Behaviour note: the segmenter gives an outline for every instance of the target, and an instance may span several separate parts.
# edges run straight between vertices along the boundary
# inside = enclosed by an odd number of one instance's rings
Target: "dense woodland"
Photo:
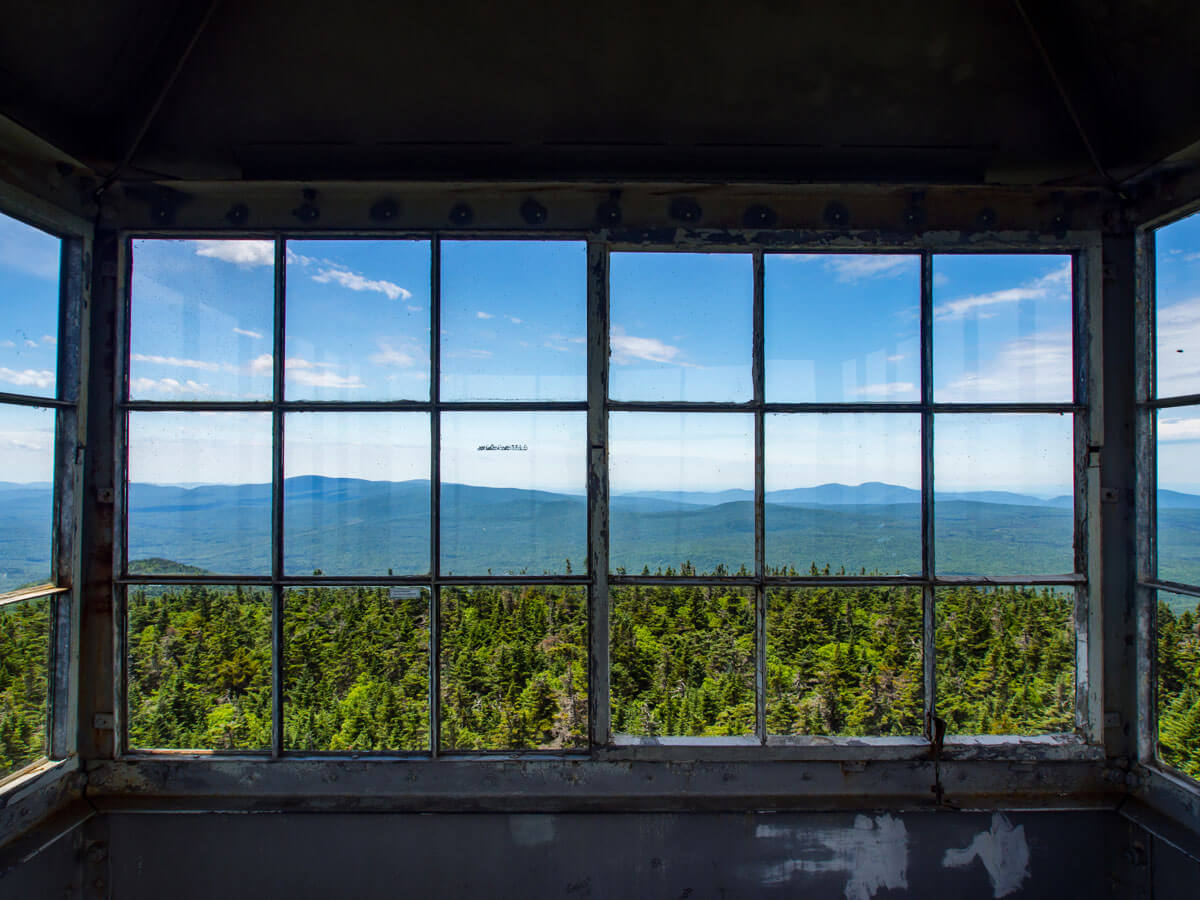
[[[442,744],[445,749],[569,749],[587,746],[587,617],[585,593],[579,586],[505,586],[443,589],[441,615]],[[287,592],[284,625],[284,739],[287,750],[420,751],[428,749],[429,633],[428,590],[374,587],[312,587]],[[129,595],[129,743],[135,747],[265,750],[271,743],[270,593],[259,589],[192,586],[139,589]],[[914,735],[922,733],[921,593],[909,587],[773,588],[767,608],[766,720],[771,734]],[[615,732],[642,735],[734,735],[754,732],[754,638],[752,593],[733,586],[615,587],[611,608],[612,712]],[[1071,731],[1074,723],[1074,646],[1071,596],[1048,589],[955,587],[938,592],[937,706],[951,733],[1030,734]],[[0,607],[0,771],[9,771],[44,753],[49,602]],[[1200,777],[1200,609],[1178,613],[1159,605],[1159,729],[1164,760]]]

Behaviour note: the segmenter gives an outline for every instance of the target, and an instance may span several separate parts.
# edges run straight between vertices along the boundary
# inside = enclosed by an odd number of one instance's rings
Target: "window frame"
[[[0,181],[0,214],[59,240],[59,253],[56,364],[56,381],[52,397],[0,391],[0,404],[54,411],[51,518],[50,577],[46,582],[0,595],[0,606],[47,598],[50,611],[45,739],[45,753],[0,779],[0,791],[6,791],[59,770],[71,761],[77,748],[79,590],[81,571],[77,543],[81,526],[82,458],[87,407],[81,391],[86,375],[86,360],[82,352],[82,341],[87,329],[89,286],[87,267],[91,258],[93,225]]]
[[[1100,676],[1098,516],[1098,411],[1093,403],[1099,345],[1097,317],[1090,312],[1099,301],[1099,233],[1018,234],[968,241],[954,233],[933,233],[907,239],[849,232],[836,236],[817,232],[689,233],[686,241],[645,232],[561,231],[510,229],[475,231],[454,228],[421,230],[129,230],[120,232],[118,394],[116,431],[118,451],[115,579],[118,758],[228,755],[251,758],[478,759],[529,758],[657,761],[732,760],[904,760],[929,758],[930,738],[765,736],[765,592],[768,584],[827,585],[916,585],[924,591],[924,649],[933,647],[933,590],[946,585],[1072,586],[1075,592],[1076,726],[1073,734],[1034,736],[955,736],[944,739],[944,753],[958,759],[1095,759],[1103,757]],[[588,418],[588,572],[579,576],[438,576],[438,490],[431,490],[432,569],[430,575],[383,577],[284,576],[278,567],[270,577],[129,576],[125,557],[128,413],[151,410],[271,410],[275,423],[273,529],[282,525],[280,420],[285,412],[352,410],[429,410],[433,421],[431,484],[437,484],[439,431],[435,411],[533,409],[585,411]],[[1075,572],[1058,576],[966,577],[932,575],[932,461],[924,460],[922,482],[923,573],[918,577],[766,577],[762,557],[763,501],[763,418],[771,412],[920,412],[923,435],[928,435],[934,414],[1020,412],[1071,414],[1073,421]],[[441,584],[583,584],[589,588],[589,747],[579,752],[531,751],[447,752],[438,748],[438,675],[437,610]],[[431,585],[431,749],[422,753],[284,751],[282,730],[281,627],[278,614],[285,588],[312,585]],[[756,574],[748,578],[630,576],[610,574],[607,564],[608,503],[607,422],[611,410],[752,412],[756,422]],[[276,599],[273,632],[273,747],[270,752],[131,749],[127,743],[125,594],[132,585],[165,583],[270,586]],[[578,402],[442,402],[439,398],[439,240],[583,240],[587,242],[587,398]],[[429,401],[281,401],[286,250],[285,240],[429,240],[431,244],[431,393]],[[765,255],[775,253],[921,254],[922,383],[920,400],[900,403],[767,403],[763,395],[763,280]],[[254,239],[275,241],[274,393],[270,402],[129,401],[127,388],[133,240],[154,239]],[[747,584],[756,594],[757,701],[758,734],[749,738],[624,739],[610,734],[608,650],[609,584],[673,582],[696,584]],[[754,259],[754,349],[755,397],[747,403],[711,404],[613,401],[608,398],[608,259],[611,252],[752,252]],[[1072,260],[1073,398],[1063,403],[934,403],[932,379],[932,258],[935,254],[1069,254]],[[935,657],[925,652],[926,716],[933,692]],[[282,540],[275,540],[272,567],[281,565]],[[931,457],[933,444],[923,436],[923,455]]]
[[[1138,760],[1150,773],[1150,789],[1166,803],[1175,803],[1174,793],[1200,801],[1200,779],[1190,776],[1163,760],[1159,751],[1157,645],[1158,591],[1190,596],[1200,602],[1200,585],[1163,580],[1158,577],[1157,526],[1158,461],[1157,416],[1160,410],[1200,405],[1200,393],[1159,397],[1157,390],[1157,356],[1156,337],[1157,309],[1156,232],[1200,212],[1200,200],[1139,226],[1135,236],[1136,286],[1135,348],[1136,482],[1135,486],[1137,655],[1136,684],[1137,713],[1136,738]]]

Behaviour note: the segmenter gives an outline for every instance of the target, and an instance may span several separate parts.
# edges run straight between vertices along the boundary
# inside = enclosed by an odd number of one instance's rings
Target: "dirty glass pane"
[[[274,243],[260,240],[180,240],[146,239],[133,241],[129,373],[129,397],[144,400],[266,400],[272,396],[272,331],[274,300]]]
[[[754,507],[753,416],[739,413],[661,413],[615,412],[610,415],[610,568],[631,574],[752,574],[754,569]]]
[[[27,586],[49,582],[52,576],[53,490],[55,415],[54,410],[5,405],[0,405],[0,595]]]
[[[290,241],[287,246],[287,324],[284,392],[289,400],[420,400],[429,398],[430,246],[428,241],[392,240]]]
[[[416,752],[429,750],[429,588],[417,586],[373,587],[320,586],[286,591],[284,611],[284,749],[306,751],[387,751]]]
[[[1157,682],[1155,686],[1158,734],[1158,755],[1161,760],[1192,777],[1200,780],[1200,630],[1200,599],[1179,594],[1157,591],[1156,664]]]
[[[0,213],[0,391],[44,397],[55,397],[56,387],[60,260],[61,240]]]
[[[285,573],[291,575],[409,575],[429,572],[430,543],[430,430],[428,413],[404,412],[291,413],[285,416],[284,503]]]
[[[1068,414],[945,414],[934,417],[936,565],[939,575],[1005,575],[1064,574],[1074,571],[1073,418]]]
[[[50,598],[39,598],[0,605],[0,779],[44,756],[47,751],[47,729],[49,713],[49,681],[52,614],[55,602]]]
[[[611,590],[610,621],[610,670],[612,725],[613,733],[645,737],[752,735],[755,728],[755,651],[753,590],[738,587],[703,585],[673,586],[640,586],[618,586]]]
[[[129,586],[127,622],[129,745],[141,749],[269,750],[271,743],[271,597],[269,589],[236,586],[193,585],[143,586]]]
[[[766,629],[766,712],[769,735],[833,735],[874,736],[919,735],[923,732],[922,591],[914,587],[865,586],[861,587],[778,588],[768,591]]]
[[[1156,395],[1163,398],[1200,392],[1200,216],[1195,214],[1155,231],[1155,283]]]
[[[227,574],[268,575],[271,571],[271,418],[270,413],[134,412],[129,415],[128,555],[129,571],[136,574]]]
[[[753,265],[750,253],[613,253],[610,258],[610,397],[617,400],[664,401],[748,401],[752,399]]]
[[[442,574],[513,574],[580,573],[586,570],[586,479],[587,453],[585,413],[533,412],[445,412],[441,418],[440,548]]]
[[[586,747],[588,738],[588,626],[586,590],[579,586],[548,585],[445,587],[441,592],[440,633],[441,707],[440,736],[444,750],[568,750]]]
[[[1030,735],[1074,732],[1075,726],[1075,669],[1074,590],[1069,588],[963,586],[936,590],[936,691],[938,715],[947,722],[947,734],[999,734]]]
[[[587,279],[586,243],[579,241],[444,241],[441,245],[441,400],[582,400],[586,398],[586,313]]]
[[[875,413],[871,414],[771,414],[765,419],[766,561],[769,572],[781,574],[835,574],[870,575],[919,574],[921,570],[921,482],[920,415]]]
[[[1196,469],[1200,458],[1200,407],[1180,407],[1160,410],[1156,413],[1157,421],[1157,574],[1160,579],[1190,584],[1200,584],[1200,472]]]
[[[1070,402],[1073,398],[1072,331],[1072,259],[1065,255],[1009,255],[936,255],[933,260],[933,311],[934,401],[943,402]]]
[[[765,259],[765,395],[768,402],[824,402],[917,401],[920,397],[920,256],[908,254],[768,254]]]

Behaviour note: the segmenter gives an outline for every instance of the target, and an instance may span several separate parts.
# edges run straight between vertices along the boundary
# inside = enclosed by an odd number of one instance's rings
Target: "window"
[[[1153,744],[1158,761],[1194,779],[1200,779],[1200,483],[1195,474],[1196,459],[1200,459],[1200,241],[1200,217],[1193,215],[1153,232],[1154,272],[1152,343],[1145,357],[1153,359],[1153,368],[1142,373],[1144,463],[1139,472],[1146,479],[1141,490],[1149,540],[1142,553],[1143,583],[1152,605]]]
[[[61,487],[70,470],[60,449],[73,446],[74,387],[61,377],[63,359],[70,363],[74,332],[70,316],[60,320],[60,273],[63,268],[64,241],[17,220],[0,214],[0,472],[0,639],[0,778],[51,754],[51,718],[58,687],[54,663],[61,618],[69,613],[64,586],[69,579],[70,531],[59,525],[71,512]]]
[[[201,749],[248,753],[379,752],[410,754],[608,750],[646,756],[675,745],[799,747],[842,737],[882,739],[924,751],[928,734],[1074,737],[1087,722],[1076,702],[1076,610],[1086,589],[1080,468],[1087,449],[1075,334],[1082,327],[1070,253],[858,253],[634,247],[571,239],[132,239],[130,249],[125,538],[118,576],[124,596],[125,741],[130,750]]]

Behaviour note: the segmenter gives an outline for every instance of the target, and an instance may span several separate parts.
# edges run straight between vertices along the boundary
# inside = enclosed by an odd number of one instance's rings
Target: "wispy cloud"
[[[559,333],[553,333],[547,336],[547,340],[555,341],[561,343],[582,344],[586,342],[585,338],[581,336],[570,336]]]
[[[1159,442],[1171,442],[1200,441],[1200,418],[1176,418],[1172,419],[1162,418],[1158,421],[1156,433]]]
[[[855,389],[855,393],[860,396],[870,398],[882,398],[911,395],[917,388],[913,382],[887,382],[860,386]]]
[[[407,304],[406,309],[410,312],[418,312],[422,311],[423,307],[417,305]]]
[[[11,340],[6,339],[0,342],[0,347],[5,348],[13,348],[16,346],[15,342]]]
[[[696,367],[681,358],[682,350],[678,347],[653,338],[635,336],[626,334],[622,327],[614,325],[610,337],[610,344],[613,362],[622,365],[628,365],[640,361],[669,364],[687,367]]]
[[[355,390],[366,386],[358,375],[345,376],[331,370],[337,367],[331,363],[319,363],[299,357],[289,357],[284,360],[288,380],[292,383],[305,386]],[[270,375],[273,370],[273,356],[269,354],[262,354],[250,362],[249,370],[251,375]]]
[[[239,240],[197,240],[196,245],[196,252],[198,256],[215,259],[248,268],[262,266],[270,266],[274,264],[275,249],[273,241]]]
[[[32,369],[16,370],[5,367],[0,367],[0,381],[22,387],[35,387],[39,389],[47,389],[53,386],[55,382],[55,372],[48,370],[38,370]]]
[[[220,371],[222,367],[219,363],[193,359],[135,353],[131,355],[132,361],[181,368],[186,368],[207,371]]]
[[[900,353],[887,356],[886,359],[887,362],[898,362],[903,360],[907,358],[907,354]]]
[[[1032,300],[1067,300],[1070,295],[1071,265],[1069,261],[1051,272],[1018,286],[956,299],[935,307],[934,312],[935,320],[944,321],[958,320],[973,314],[980,318],[987,318],[996,314],[991,308]]]
[[[39,346],[37,342],[31,339],[26,338],[23,343],[25,347],[31,349],[35,349]]]
[[[523,320],[521,318],[506,314],[505,317],[507,320],[513,324],[517,324],[518,325],[523,323]]]
[[[12,219],[0,220],[0,267],[13,270],[47,281],[57,280],[60,273],[60,254],[58,241],[31,227]]]
[[[494,354],[490,351],[481,349],[469,348],[451,352],[445,355],[454,358],[479,359],[484,359],[491,358]]]
[[[143,377],[131,379],[130,385],[131,393],[136,396],[142,397],[155,394],[162,395],[176,395],[184,393],[194,396],[211,396],[217,393],[207,384],[188,379],[182,381],[168,377],[156,379]]]
[[[379,350],[368,357],[369,361],[377,365],[404,368],[408,368],[416,365],[416,358],[409,352],[396,348],[386,341],[381,340],[377,342]]]
[[[232,331],[236,334],[248,337],[254,339],[261,339],[265,336],[262,333],[252,330],[235,327]]]
[[[1009,342],[1001,347],[984,372],[967,373],[938,390],[938,399],[946,402],[969,401],[1021,401],[1070,398],[1071,394],[1072,344],[1070,334],[1039,333]]]
[[[883,255],[838,254],[825,257],[824,266],[835,274],[837,282],[856,283],[863,280],[894,277],[905,274],[915,273],[919,265],[918,258],[910,255],[891,254]]]
[[[40,339],[40,343],[47,346],[53,346],[57,344],[57,340],[54,336],[47,334],[43,334]]]
[[[1156,337],[1158,349],[1157,366],[1157,392],[1159,396],[1170,396],[1195,392],[1200,384],[1200,297],[1158,308],[1156,316]]]
[[[351,270],[343,268],[323,268],[311,277],[314,282],[325,284],[334,283],[353,291],[365,291],[383,294],[391,300],[409,299],[413,296],[410,291],[391,281],[371,279]]]
[[[487,320],[495,317],[493,315],[483,311],[476,311],[476,318],[483,320]]]

